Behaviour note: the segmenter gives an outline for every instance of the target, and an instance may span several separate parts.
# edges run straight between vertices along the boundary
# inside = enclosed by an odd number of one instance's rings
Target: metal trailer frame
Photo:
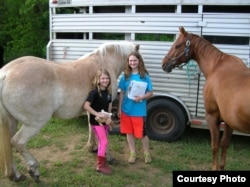
[[[205,79],[195,62],[191,60],[183,69],[174,69],[172,73],[168,74],[163,71],[161,67],[161,61],[174,41],[136,41],[136,34],[177,35],[179,26],[184,26],[186,30],[202,36],[223,37],[227,37],[247,41],[243,44],[213,44],[224,52],[240,57],[250,68],[250,1],[248,0],[223,0],[219,1],[213,0],[160,0],[156,1],[152,0],[118,0],[114,1],[110,0],[50,0],[49,4],[50,12],[50,40],[47,46],[47,59],[59,62],[63,62],[76,59],[93,50],[100,44],[108,40],[96,39],[95,36],[98,33],[119,33],[124,35],[124,40],[133,40],[140,45],[140,50],[143,56],[147,68],[152,79],[154,90],[154,96],[148,100],[147,108],[148,112],[146,123],[147,133],[151,139],[166,141],[175,141],[181,137],[187,126],[194,128],[208,129],[205,119],[205,113],[202,92]],[[215,5],[223,10],[226,7],[247,7],[249,10],[243,13],[235,12],[209,12],[206,10]],[[145,12],[139,10],[141,9],[152,9],[155,7],[166,9],[170,9],[165,12]],[[60,34],[68,35],[74,33],[82,38],[59,38]],[[69,9],[75,11],[70,13],[60,13],[61,9]],[[116,105],[117,101],[114,101],[114,107],[113,112],[117,111]],[[185,11],[192,6],[196,11]],[[248,135],[237,132],[233,133],[235,134]],[[116,11],[121,9],[125,12]],[[221,128],[223,131],[223,122]],[[119,122],[118,118],[115,119]]]

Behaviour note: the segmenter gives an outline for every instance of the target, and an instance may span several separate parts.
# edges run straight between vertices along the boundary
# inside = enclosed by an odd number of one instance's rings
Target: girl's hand
[[[96,116],[103,119],[107,119],[108,117],[108,115],[101,112],[98,112],[98,116]]]
[[[138,96],[135,96],[135,97],[134,101],[137,102],[142,102],[142,97]]]

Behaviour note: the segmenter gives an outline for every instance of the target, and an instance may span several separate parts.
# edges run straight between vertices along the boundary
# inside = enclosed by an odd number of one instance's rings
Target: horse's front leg
[[[87,148],[89,152],[96,152],[97,150],[97,145],[95,135],[92,129],[90,122],[90,117],[88,112],[87,111],[88,123],[89,133],[87,145]]]
[[[21,155],[27,164],[28,165],[28,169],[30,176],[35,180],[33,181],[39,182],[40,173],[39,170],[39,163],[35,157],[29,152],[26,146],[29,139],[35,135],[39,130],[40,128],[39,129],[33,128],[28,129],[27,127],[23,125],[16,135],[12,138],[11,142],[12,144]]]
[[[89,125],[89,135],[87,144],[87,148],[89,152],[97,152],[98,147],[97,149],[97,147],[95,135],[90,124]]]
[[[232,129],[225,123],[223,135],[221,141],[221,155],[220,168],[218,169],[223,170],[224,170],[226,162],[227,149],[228,149],[230,142],[233,130],[234,129]]]
[[[213,116],[209,115],[207,115],[206,118],[209,128],[210,132],[211,140],[212,159],[213,161],[212,166],[212,170],[218,170],[218,154],[220,146],[219,144],[220,138],[220,132],[219,125],[217,121]]]
[[[109,147],[107,147],[106,154],[106,160],[109,164],[113,165],[111,164],[117,164],[118,163],[117,159],[113,157],[113,156],[110,152]]]

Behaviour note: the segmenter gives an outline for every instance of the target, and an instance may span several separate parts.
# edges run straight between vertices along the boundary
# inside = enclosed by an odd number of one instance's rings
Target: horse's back
[[[52,80],[55,76],[53,69],[46,64],[46,60],[40,58],[29,56],[25,56],[27,57],[22,57],[12,61],[5,66],[4,67],[1,71],[6,76],[5,79],[5,88],[10,88],[14,89],[11,91],[15,91],[14,87],[17,89],[22,87],[23,88],[30,90],[36,89],[40,86],[47,86],[50,84],[45,84],[47,81]]]
[[[84,89],[84,85],[77,85],[74,81],[73,77],[77,77],[76,73],[71,71],[74,69],[68,64],[59,64],[40,58],[29,56],[24,57],[12,61],[1,70],[1,73],[4,77],[1,94],[4,105],[14,118],[20,121],[32,123],[46,123],[52,116],[70,118],[76,117],[80,113],[81,109],[79,102],[83,102],[81,97],[83,93],[77,90]],[[71,88],[75,87],[75,91]]]
[[[3,77],[2,92],[2,100],[7,110],[11,112],[13,116],[20,121],[29,119],[31,121],[44,117],[44,122],[53,116],[55,117],[67,119],[79,116],[83,113],[82,105],[89,91],[91,83],[89,75],[85,72],[93,71],[84,63],[75,61],[66,63],[56,63],[39,58],[30,56],[25,56],[12,61],[8,64],[0,71],[0,75]],[[84,69],[78,64],[83,64]]]
[[[30,62],[50,62],[52,61],[48,61],[44,59],[32,56],[22,56],[24,57],[20,57],[11,61],[3,66],[1,69],[2,72],[2,70],[5,71],[11,69],[12,67],[18,65],[16,64],[20,64]]]

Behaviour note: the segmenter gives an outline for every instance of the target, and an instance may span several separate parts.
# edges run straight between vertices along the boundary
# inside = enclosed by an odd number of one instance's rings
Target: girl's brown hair
[[[93,88],[97,88],[99,95],[102,96],[101,94],[100,83],[100,77],[103,73],[104,74],[108,76],[110,80],[109,84],[107,88],[109,95],[111,92],[111,78],[109,73],[108,70],[104,69],[105,68],[101,68],[96,72],[93,82]]]
[[[132,52],[128,55],[127,62],[125,66],[124,74],[126,79],[128,79],[130,76],[132,72],[132,70],[130,66],[129,65],[129,57],[131,56],[135,56],[139,61],[138,69],[138,73],[139,73],[141,78],[144,78],[146,74],[149,74],[144,64],[144,61],[141,55],[138,51],[134,51]]]

